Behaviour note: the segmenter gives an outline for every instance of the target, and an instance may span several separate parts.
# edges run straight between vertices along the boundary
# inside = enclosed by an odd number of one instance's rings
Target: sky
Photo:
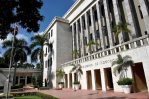
[[[41,15],[45,16],[44,17],[44,19],[41,23],[40,21],[40,30],[38,32],[39,34],[43,33],[48,26],[55,16],[59,16],[62,17],[73,4],[76,1],[74,0],[41,0],[43,1],[43,5],[41,9],[40,10]],[[27,33],[27,31],[23,29],[20,26],[18,32],[19,32],[17,36],[19,38],[23,38],[30,44],[31,42],[30,37],[38,33]],[[4,41],[0,40],[0,56],[2,56],[2,54],[3,54],[5,50],[1,48],[2,46],[2,42]],[[11,39],[12,37],[12,35],[8,35],[7,38],[7,39]]]

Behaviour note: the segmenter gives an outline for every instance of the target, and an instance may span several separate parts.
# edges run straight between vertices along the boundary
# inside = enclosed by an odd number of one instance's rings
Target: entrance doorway
[[[92,89],[92,80],[91,71],[86,71],[87,79],[87,89]]]
[[[102,89],[101,78],[100,69],[94,70],[95,72],[95,85],[97,90],[101,90]]]
[[[111,68],[106,68],[104,69],[105,77],[106,89],[109,90],[113,90],[113,82],[112,75]]]
[[[146,80],[144,72],[143,65],[142,63],[136,63],[135,66],[132,66],[133,77],[134,81],[134,86],[133,84],[134,88],[133,87],[134,91],[134,92],[147,91],[147,87]]]
[[[72,73],[69,73],[69,88],[72,88]]]
[[[68,88],[68,78],[66,73],[65,76],[65,88]]]

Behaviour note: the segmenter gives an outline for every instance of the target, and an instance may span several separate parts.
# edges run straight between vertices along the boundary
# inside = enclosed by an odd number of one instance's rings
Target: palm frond
[[[3,40],[2,47],[5,48],[12,47],[12,41],[10,40],[5,40],[4,42]]]
[[[31,43],[30,48],[31,49],[33,49],[38,46],[40,46],[42,45],[38,42],[35,41]]]
[[[40,48],[36,48],[36,49],[32,51],[31,57],[31,61],[34,62],[36,62],[38,60],[38,56],[40,51]]]

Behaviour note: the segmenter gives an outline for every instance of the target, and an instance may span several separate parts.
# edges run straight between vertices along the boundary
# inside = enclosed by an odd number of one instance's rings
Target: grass
[[[16,97],[13,99],[43,99],[37,96],[19,96],[21,97]]]

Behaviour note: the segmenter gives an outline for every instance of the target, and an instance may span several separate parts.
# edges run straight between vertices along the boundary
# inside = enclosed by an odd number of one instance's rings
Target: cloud
[[[43,30],[42,32],[34,33],[34,35],[43,35],[44,34]]]

